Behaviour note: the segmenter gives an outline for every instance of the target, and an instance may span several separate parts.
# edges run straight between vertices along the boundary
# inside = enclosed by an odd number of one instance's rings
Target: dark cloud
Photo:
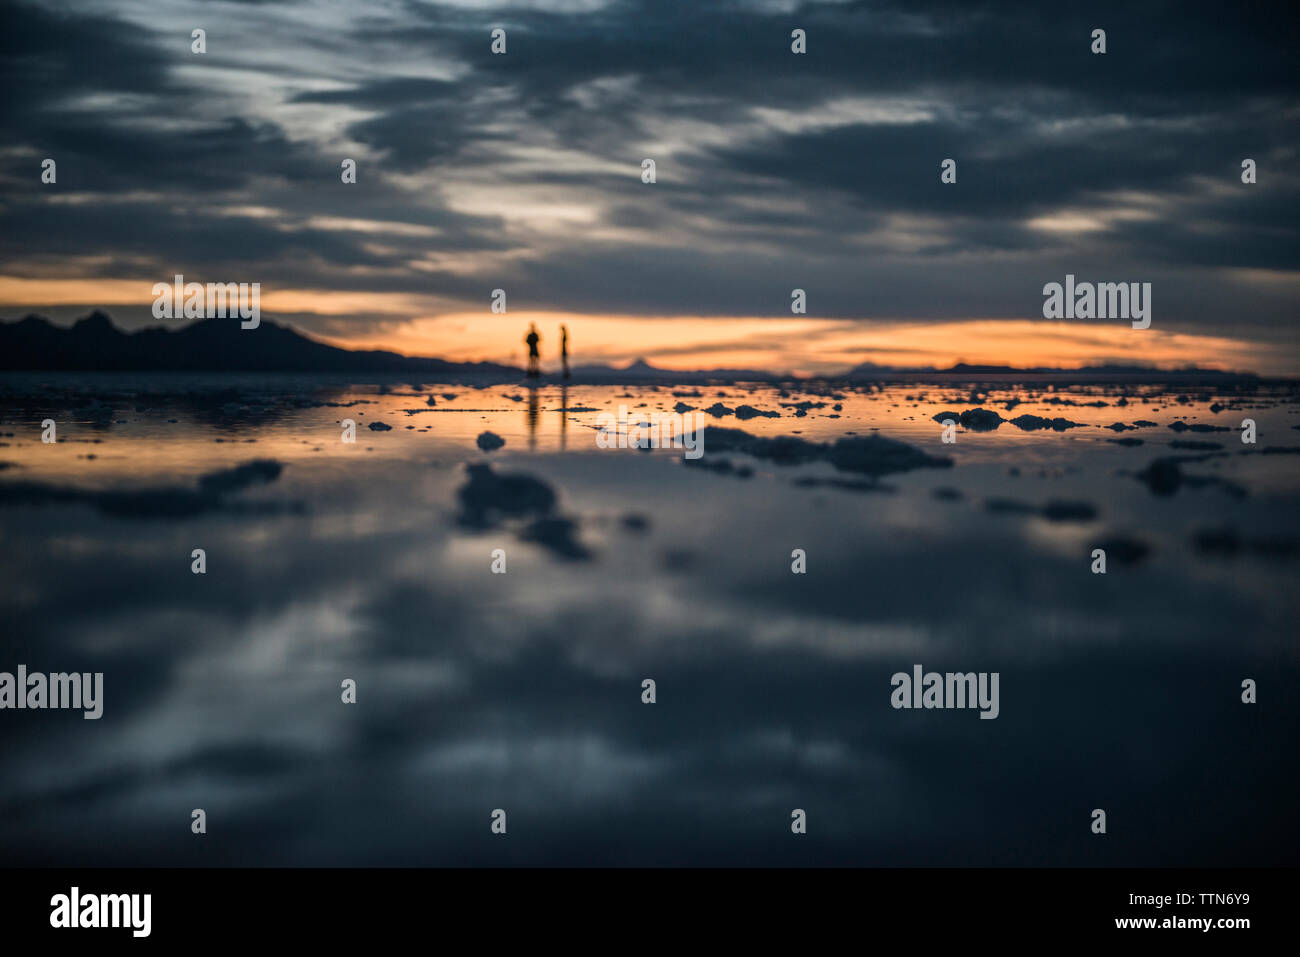
[[[228,4],[204,13],[211,53],[191,56],[184,8],[161,2],[143,24],[132,7],[69,11],[5,0],[0,47],[8,96],[0,108],[0,250],[13,276],[48,274],[66,257],[79,257],[74,275],[258,274],[270,286],[420,294],[470,302],[499,285],[535,308],[652,314],[765,315],[796,283],[814,291],[821,316],[1033,316],[1043,283],[1071,271],[1121,269],[1116,278],[1162,280],[1160,303],[1188,325],[1219,323],[1225,304],[1262,326],[1291,321],[1294,296],[1225,273],[1230,269],[1296,272],[1300,182],[1291,170],[1298,145],[1294,15],[1285,3],[1228,13],[1213,4],[1115,3],[1068,9],[1034,3],[701,3],[665,0],[578,4],[357,6],[308,21],[296,5]],[[38,182],[40,159],[59,159],[58,194]],[[808,30],[809,54],[792,56],[788,36],[795,26]],[[1260,164],[1256,186],[1240,184],[1240,161],[1248,155]],[[491,27],[508,29],[508,55],[489,54]],[[359,159],[358,184],[339,185],[342,157]],[[958,185],[939,184],[939,161],[958,159]],[[1109,34],[1105,57],[1089,53],[1089,34],[1099,26]],[[659,182],[640,183],[642,158],[657,159]]]

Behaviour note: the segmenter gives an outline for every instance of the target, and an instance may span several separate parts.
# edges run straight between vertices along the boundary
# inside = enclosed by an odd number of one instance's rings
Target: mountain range
[[[221,318],[203,319],[174,331],[156,326],[128,333],[117,328],[105,312],[96,311],[67,328],[33,315],[15,322],[0,323],[0,371],[253,372],[370,373],[412,374],[432,378],[474,377],[512,380],[521,376],[518,369],[493,363],[457,363],[435,358],[409,357],[387,351],[354,351],[337,348],[308,338],[288,327],[264,320],[255,330],[241,330],[238,320]]]
[[[265,320],[254,330],[242,330],[237,319],[203,319],[178,329],[151,327],[128,333],[116,327],[105,312],[97,310],[66,328],[37,315],[0,323],[0,371],[56,371],[371,374],[410,375],[429,380],[518,381],[523,375],[521,369],[490,362],[459,362],[373,350],[347,350],[313,340],[289,327]],[[1025,377],[1076,382],[1135,381],[1221,382],[1227,379],[1256,379],[1255,375],[1204,369],[1158,370],[1136,365],[1105,365],[1074,369],[957,364],[948,369],[891,367],[865,362],[843,373],[821,379],[875,381],[993,381]],[[666,370],[639,359],[627,366],[585,365],[573,368],[572,383],[613,384],[704,384],[709,382],[784,381],[792,376],[750,369]]]
[[[34,314],[17,321],[0,322],[0,371],[196,372],[229,373],[265,372],[294,373],[392,374],[418,376],[427,380],[513,382],[523,378],[523,369],[490,362],[455,362],[437,358],[405,356],[387,351],[341,349],[312,339],[288,327],[263,319],[256,329],[244,330],[235,319],[201,319],[178,329],[151,327],[128,333],[116,327],[105,312],[97,310],[66,328]],[[573,368],[573,383],[670,383],[688,384],[715,381],[760,381],[778,378],[771,373],[752,370],[726,369],[687,372],[659,369],[640,359],[625,368],[602,365],[586,365]]]

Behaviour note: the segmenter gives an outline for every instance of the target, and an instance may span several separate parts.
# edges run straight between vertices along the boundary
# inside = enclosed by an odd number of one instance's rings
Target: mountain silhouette
[[[37,315],[0,323],[0,371],[52,371],[401,374],[442,380],[465,379],[510,382],[521,379],[521,369],[490,362],[459,363],[431,357],[410,357],[387,351],[344,350],[309,338],[288,327],[264,319],[256,329],[243,330],[237,318],[201,319],[179,329],[151,327],[128,333],[118,328],[104,311],[97,310],[66,328]],[[1257,380],[1255,375],[1189,367],[1170,371],[1130,365],[1104,365],[1073,369],[957,364],[948,369],[888,367],[865,362],[837,375],[813,376],[811,381],[856,380],[941,381],[952,378],[992,381],[1027,376],[1074,382],[1163,381],[1220,383],[1231,380]],[[573,368],[573,384],[704,384],[710,382],[781,381],[791,376],[751,369],[665,370],[639,358],[624,368],[588,364]]]
[[[255,329],[244,330],[237,319],[219,318],[200,320],[177,330],[153,327],[127,333],[117,328],[107,314],[97,310],[69,327],[59,327],[42,317],[31,315],[19,321],[0,323],[0,371],[250,372],[373,373],[415,374],[430,377],[468,377],[513,380],[521,376],[518,369],[493,363],[457,363],[435,358],[409,357],[386,351],[356,351],[337,348],[308,338],[291,329],[265,320]]]
[[[1227,371],[1190,366],[1174,369],[1160,369],[1152,366],[1128,364],[1092,365],[1073,369],[1047,366],[1027,367],[978,364],[959,362],[948,368],[922,367],[903,368],[883,366],[870,362],[864,362],[848,370],[842,377],[849,380],[890,378],[940,382],[949,379],[977,381],[996,381],[1000,379],[1031,377],[1066,381],[1076,384],[1124,381],[1149,383],[1166,382],[1219,384],[1230,381],[1256,381],[1259,377],[1255,373]]]

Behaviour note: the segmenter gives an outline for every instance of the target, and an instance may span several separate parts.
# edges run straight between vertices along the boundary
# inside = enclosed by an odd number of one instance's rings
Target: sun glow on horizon
[[[1134,330],[1124,322],[987,319],[925,321],[733,317],[652,318],[525,312],[492,315],[485,312],[414,318],[376,336],[315,334],[315,338],[343,348],[383,349],[409,355],[427,355],[457,361],[491,361],[520,366],[526,354],[522,339],[533,322],[541,335],[543,368],[557,366],[561,324],[569,330],[570,365],[603,364],[622,366],[641,358],[659,368],[682,371],[719,368],[819,374],[835,373],[863,363],[903,368],[946,368],[960,362],[982,365],[1076,368],[1102,364],[1146,365],[1167,369],[1187,366],[1288,375],[1295,371],[1287,357],[1271,357],[1261,344],[1218,336],[1173,332],[1160,329]]]
[[[1293,346],[1207,333],[1178,331],[1176,320],[1158,318],[1149,330],[1133,330],[1126,321],[998,318],[916,320],[864,318],[585,315],[554,311],[511,311],[505,314],[466,310],[463,305],[416,293],[343,292],[262,288],[262,319],[287,325],[319,341],[346,349],[373,349],[466,362],[485,361],[522,366],[527,358],[523,338],[532,322],[539,328],[543,369],[558,369],[561,324],[569,329],[570,365],[624,365],[641,358],[662,369],[685,371],[720,368],[803,374],[834,374],[863,363],[902,368],[947,368],[957,363],[1064,368],[1121,363],[1167,369],[1189,366],[1284,376],[1300,375],[1300,359]],[[67,309],[128,307],[135,312],[126,326],[138,329],[151,303],[152,279],[57,279],[0,276],[0,308],[29,311],[54,308]],[[185,280],[206,281],[213,277],[196,275]]]

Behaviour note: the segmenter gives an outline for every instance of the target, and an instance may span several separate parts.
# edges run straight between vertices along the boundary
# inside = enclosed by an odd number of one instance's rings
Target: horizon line
[[[656,365],[651,348],[635,358],[600,361],[600,357],[571,366],[572,371],[627,373],[639,364],[658,374],[705,375],[712,373],[755,373],[775,379],[839,379],[856,372],[888,374],[1037,374],[1099,372],[1166,375],[1204,374],[1287,381],[1300,379],[1297,373],[1264,374],[1253,370],[1204,365],[1197,361],[1161,363],[1153,360],[1111,361],[1085,358],[1072,365],[1059,359],[1027,365],[1008,361],[972,361],[958,357],[946,366],[936,363],[908,365],[874,361],[866,356],[879,354],[865,349],[862,360],[842,362],[838,371],[812,371],[766,363],[685,368]],[[415,361],[425,360],[460,365],[494,365],[522,372],[524,367],[500,359],[459,357],[453,358],[368,342],[357,343],[307,330],[290,318],[268,317],[264,321],[315,344],[355,355],[381,353]],[[15,318],[0,317],[0,324],[11,325],[34,319],[56,328],[69,329],[97,315],[102,315],[114,331],[126,337],[149,331],[177,333],[203,323],[220,321],[228,317],[196,317],[172,326],[166,320],[132,329],[122,326],[105,307],[87,307],[90,311],[69,321],[60,321],[33,310]],[[1006,319],[952,320],[923,322],[929,327],[970,323],[1022,323],[1029,320]],[[735,322],[739,317],[716,317],[719,322]],[[560,367],[557,359],[550,358],[544,365]],[[521,318],[518,322],[521,329],[533,319]],[[833,323],[853,320],[825,320]],[[520,313],[524,317],[539,313]]]

